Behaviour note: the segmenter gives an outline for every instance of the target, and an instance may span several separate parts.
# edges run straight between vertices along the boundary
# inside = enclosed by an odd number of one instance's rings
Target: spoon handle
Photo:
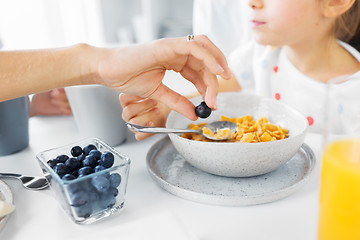
[[[12,173],[0,173],[0,177],[13,177],[17,178],[22,176],[23,175]]]
[[[168,128],[152,127],[147,127],[130,123],[127,122],[126,124],[128,127],[130,129],[136,132],[153,133],[199,133],[199,131],[198,130],[184,129],[172,129]]]

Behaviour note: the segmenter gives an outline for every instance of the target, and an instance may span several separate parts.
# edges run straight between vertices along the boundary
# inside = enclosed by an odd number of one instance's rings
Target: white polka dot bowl
[[[205,122],[209,123],[220,119],[221,115],[233,118],[250,115],[255,119],[266,116],[271,123],[275,124],[288,129],[289,136],[285,139],[268,142],[252,143],[228,142],[207,142],[190,140],[182,137],[178,134],[169,134],[169,137],[176,150],[193,166],[206,172],[221,176],[234,177],[249,177],[264,174],[272,171],[288,161],[295,155],[302,145],[307,131],[308,123],[305,117],[292,108],[278,101],[272,99],[240,93],[219,93],[217,103],[217,110],[212,112],[210,117],[193,122],[178,113],[173,111],[169,114],[166,125],[169,128],[186,129],[191,122],[197,124]],[[200,97],[192,99],[193,105],[198,105],[202,101]]]

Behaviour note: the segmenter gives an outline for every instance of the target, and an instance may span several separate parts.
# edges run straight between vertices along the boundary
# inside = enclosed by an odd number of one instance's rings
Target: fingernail
[[[160,114],[160,110],[158,108],[154,108],[154,112],[157,114]]]
[[[204,99],[207,105],[213,109],[216,109],[217,98],[216,94],[213,98],[213,104],[210,103],[212,103],[209,89],[208,88],[205,94],[205,98]]]
[[[221,65],[219,64],[217,64],[219,71],[222,73],[225,71]]]
[[[217,96],[215,96],[214,103],[214,110],[218,109],[217,108]]]

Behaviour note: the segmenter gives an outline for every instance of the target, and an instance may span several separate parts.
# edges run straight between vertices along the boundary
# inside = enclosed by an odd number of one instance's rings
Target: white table
[[[321,146],[320,136],[308,134],[306,141],[317,155],[317,164],[314,173],[307,184],[289,197],[275,202],[261,205],[242,207],[225,207],[202,204],[182,199],[167,192],[158,186],[156,182],[152,180],[146,169],[146,154],[148,150],[161,136],[155,136],[139,143],[134,138],[130,131],[127,142],[115,148],[132,159],[125,205],[123,212],[115,216],[91,225],[78,225],[74,223],[65,214],[48,190],[42,191],[30,191],[23,188],[17,180],[5,180],[12,189],[16,210],[12,215],[4,229],[0,234],[0,239],[4,240],[47,239],[98,239],[101,233],[113,232],[110,239],[127,239],[122,237],[122,229],[129,231],[128,226],[144,225],[143,219],[149,219],[146,224],[151,223],[151,229],[163,231],[171,237],[172,231],[166,229],[166,221],[174,218],[181,228],[191,232],[199,239],[209,240],[230,239],[280,239],[305,240],[316,239],[318,202],[319,178],[319,157]],[[30,146],[22,152],[8,156],[0,157],[0,172],[18,172],[31,175],[41,175],[41,170],[35,158],[36,153],[47,149],[64,145],[81,139],[78,133],[73,117],[35,117],[30,120]],[[162,215],[164,221],[155,222],[151,219],[162,219]],[[144,237],[149,236],[144,232]]]
[[[14,195],[15,212],[11,216],[6,226],[0,234],[0,240],[23,240],[32,239],[41,240],[45,239],[62,240],[84,239],[88,240],[103,239],[120,239],[127,240],[144,239],[149,240],[178,239],[185,240],[189,239],[206,240],[250,240],[254,239],[281,240],[316,240],[317,225],[321,140],[320,135],[308,134],[305,141],[313,150],[317,158],[317,164],[311,177],[306,185],[287,198],[267,204],[243,207],[226,207],[202,204],[182,199],[163,190],[150,176],[146,168],[146,154],[150,147],[163,136],[154,136],[138,143],[134,138],[133,134],[129,132],[127,141],[114,149],[131,158],[131,165],[124,209],[120,214],[90,225],[77,225],[64,213],[49,190],[35,192],[24,189],[17,180],[5,180],[11,188]],[[72,143],[82,138],[79,134],[74,119],[70,117],[32,117],[29,122],[30,134],[30,144],[28,148],[16,154],[0,157],[0,172],[13,172],[31,175],[42,175],[41,170],[35,158],[36,154],[44,150]],[[165,81],[170,88],[176,89],[183,94],[191,93],[194,89],[192,85],[179,79],[176,74],[168,72]],[[185,238],[181,233],[188,235],[192,232],[193,238]]]

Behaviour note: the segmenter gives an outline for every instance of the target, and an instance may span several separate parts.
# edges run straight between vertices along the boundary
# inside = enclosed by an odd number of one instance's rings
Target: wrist
[[[75,73],[73,78],[67,78],[72,82],[68,82],[66,85],[70,86],[73,85],[99,84],[100,83],[97,71],[98,70],[94,67],[98,58],[98,54],[99,48],[94,47],[84,43],[80,43],[70,47],[70,53],[74,62],[72,65]]]

